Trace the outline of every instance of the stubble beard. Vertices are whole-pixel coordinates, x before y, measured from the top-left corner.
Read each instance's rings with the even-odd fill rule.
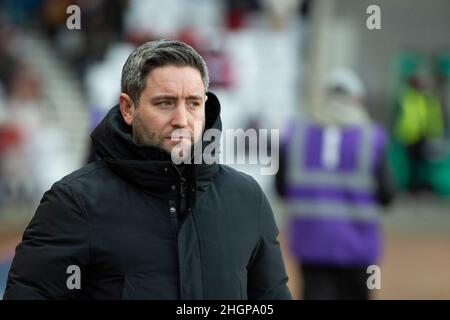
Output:
[[[133,141],[136,145],[156,147],[160,148],[170,153],[170,151],[164,148],[164,137],[154,132],[149,131],[143,126],[142,122],[139,117],[136,117],[134,122],[132,126],[132,131]]]
[[[181,151],[181,155],[185,156],[185,152],[193,146],[194,137],[191,137],[189,142],[185,140],[177,142],[177,141],[168,142],[165,138],[168,134],[159,134],[155,132],[149,131],[143,124],[140,118],[136,117],[132,128],[133,142],[137,145],[156,147],[161,149],[170,154],[175,147],[180,153]],[[165,143],[170,143],[170,146],[166,146]]]

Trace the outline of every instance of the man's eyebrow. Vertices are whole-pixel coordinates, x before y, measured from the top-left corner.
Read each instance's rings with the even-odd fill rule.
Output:
[[[159,95],[152,98],[151,97],[151,101],[166,100],[175,100],[179,97],[172,95],[168,95],[169,94],[165,95]],[[185,99],[190,100],[202,100],[203,98],[202,96],[198,95],[190,95]]]
[[[156,96],[152,98],[151,97],[151,101],[164,100],[173,100],[177,99],[177,97],[172,95],[158,95],[160,96]]]
[[[202,96],[196,95],[191,95],[187,97],[187,99],[192,100],[202,100],[203,98]]]

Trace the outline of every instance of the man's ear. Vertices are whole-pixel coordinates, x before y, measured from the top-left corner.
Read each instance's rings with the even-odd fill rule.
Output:
[[[125,93],[121,93],[120,96],[119,100],[120,106],[120,110],[123,118],[126,123],[131,126],[133,123],[135,108],[135,106],[133,100]]]

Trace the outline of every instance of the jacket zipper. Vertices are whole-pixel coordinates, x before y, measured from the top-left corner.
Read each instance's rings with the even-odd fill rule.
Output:
[[[173,165],[178,174],[180,178],[180,192],[179,194],[180,198],[179,207],[176,206],[176,201],[172,200],[169,202],[170,210],[170,215],[173,223],[175,227],[177,234],[179,229],[181,218],[186,214],[187,210],[187,184],[186,179],[175,165]]]
[[[183,177],[181,177],[180,180],[180,216],[182,217],[186,214],[187,208],[187,199],[186,194],[187,196],[186,183],[186,179]]]

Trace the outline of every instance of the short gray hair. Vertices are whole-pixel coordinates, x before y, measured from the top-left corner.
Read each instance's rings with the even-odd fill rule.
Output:
[[[141,94],[145,87],[147,76],[153,69],[167,65],[184,66],[189,66],[199,70],[206,91],[208,90],[209,82],[209,78],[206,64],[202,57],[190,46],[180,41],[163,39],[145,43],[138,47],[130,54],[125,63],[122,70],[121,85],[121,91],[129,95],[134,102],[138,103]]]

